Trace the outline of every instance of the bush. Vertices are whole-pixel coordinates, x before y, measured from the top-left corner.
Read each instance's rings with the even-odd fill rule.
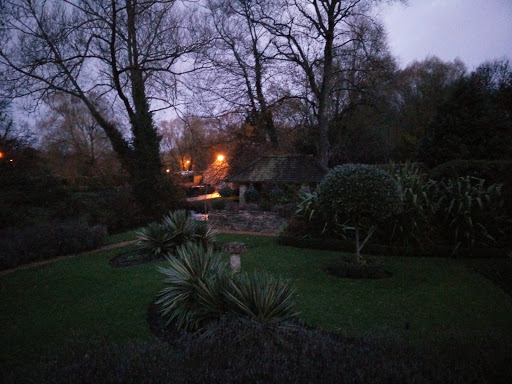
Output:
[[[107,236],[107,229],[103,226],[95,226],[91,227],[83,220],[75,220],[59,221],[45,223],[19,229],[17,228],[7,228],[0,233],[0,269],[12,268],[29,262],[45,260],[58,256],[77,253],[89,250],[95,249],[103,244]]]
[[[390,342],[386,339],[351,339],[329,332],[296,327],[285,329],[224,317],[212,323],[206,332],[184,335],[175,349],[159,341],[140,341],[121,343],[104,338],[75,336],[60,350],[38,364],[22,367],[13,372],[4,369],[0,371],[0,383],[80,384],[101,383],[147,384],[166,383],[184,384],[215,383],[273,384],[306,383],[342,384],[347,383],[449,383],[453,384],[474,383],[509,383],[512,379],[510,367],[512,360],[510,348],[495,346],[484,341],[476,347],[466,344],[455,337],[449,346],[426,346],[414,349],[407,341]]]
[[[460,177],[470,176],[480,179],[485,179],[486,185],[497,184],[503,184],[503,195],[505,199],[505,208],[509,216],[512,216],[512,161],[470,160],[454,160],[439,165],[431,170],[430,174],[430,178],[437,181],[444,179],[456,179]]]
[[[286,199],[286,195],[284,191],[280,188],[279,187],[275,187],[270,191],[269,196],[270,200],[273,202],[284,202]]]
[[[432,212],[436,218],[438,227],[445,235],[449,244],[453,246],[455,251],[460,246],[472,248],[478,245],[492,245],[505,233],[510,225],[510,219],[504,214],[503,209],[504,204],[501,192],[501,185],[493,184],[485,187],[485,180],[467,176],[456,179],[448,179],[428,184],[431,188],[428,192]]]
[[[171,232],[165,226],[158,223],[150,223],[149,225],[136,232],[137,244],[141,255],[147,255],[148,258],[153,259],[159,258],[171,251],[174,247],[174,243]]]
[[[355,228],[356,246],[356,255],[358,259],[362,248],[371,235],[376,224],[385,220],[400,210],[402,202],[402,194],[399,186],[389,174],[375,166],[360,164],[349,164],[333,168],[328,172],[318,187],[318,203],[321,209],[326,213],[332,212],[337,223],[346,223]],[[361,244],[359,240],[359,229],[368,229],[368,235]]]
[[[161,291],[156,304],[161,305],[163,315],[167,320],[168,325],[173,321],[180,330],[195,331],[203,327],[212,320],[217,319],[225,312],[225,302],[223,293],[228,282],[228,266],[219,258],[213,256],[213,251],[211,247],[206,250],[197,244],[189,243],[177,249],[177,257],[167,259],[167,267],[159,267],[159,271],[163,274],[165,287]]]
[[[453,248],[446,245],[442,245],[415,247],[411,247],[393,246],[369,243],[366,247],[368,254],[387,256],[428,257],[441,257],[448,258],[456,256],[453,252]],[[277,238],[277,244],[300,248],[324,250],[334,251],[351,252],[354,248],[354,242],[349,240],[299,237],[284,235]],[[508,255],[505,249],[495,248],[458,248],[458,255],[464,255],[464,258],[478,258],[482,259],[497,258],[504,258]]]
[[[189,243],[178,248],[176,258],[168,258],[167,268],[159,267],[160,272],[164,275],[164,287],[161,291],[155,304],[161,305],[162,313],[168,324],[173,323],[179,330],[196,331],[203,328],[212,321],[218,319],[227,314],[265,324],[285,322],[295,318],[297,314],[294,310],[293,296],[295,292],[282,279],[273,277],[263,273],[246,274],[242,273],[234,275],[226,263],[213,254],[213,247],[205,249],[197,244]]]
[[[401,211],[395,214],[390,220],[390,225],[385,225],[380,236],[385,243],[399,244],[406,247],[413,246],[419,246],[431,244],[433,228],[432,221],[432,215],[430,207],[430,197],[427,193],[428,183],[426,176],[417,165],[410,163],[406,163],[402,165],[389,164],[388,168],[391,175],[400,187],[403,195],[403,205]]]
[[[296,319],[298,314],[295,310],[293,298],[295,294],[295,290],[291,288],[283,279],[275,277],[263,272],[253,272],[251,273],[243,273],[234,275],[230,281],[229,289],[225,293],[228,305],[228,311],[244,319],[249,319],[263,324],[276,323],[284,323]]]
[[[261,197],[261,194],[255,189],[249,189],[245,191],[244,196],[246,200],[247,203],[255,203],[259,201]]]
[[[226,204],[227,204],[225,200],[220,199],[216,199],[211,202],[211,205],[214,210],[223,210],[226,208]]]
[[[164,216],[160,224],[156,223],[151,224],[137,232],[138,246],[143,255],[147,255],[151,258],[159,258],[170,252],[174,252],[177,248],[190,242],[201,244],[205,248],[215,240],[216,232],[206,223],[202,223],[195,221],[187,210],[177,210],[170,212]]]
[[[230,197],[235,195],[235,191],[229,187],[224,187],[219,189],[219,193],[221,197]]]
[[[459,177],[470,176],[486,180],[489,184],[498,183],[512,182],[512,161],[484,160],[453,160],[441,164],[437,166],[430,171],[430,178],[434,180],[441,180],[445,178],[457,178]]]

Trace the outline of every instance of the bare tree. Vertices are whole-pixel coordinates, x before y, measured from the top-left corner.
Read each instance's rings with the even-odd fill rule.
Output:
[[[277,6],[268,7],[267,2],[259,1],[260,11],[264,16],[259,19],[259,23],[264,26],[273,36],[273,45],[281,59],[295,64],[297,70],[298,88],[302,83],[307,85],[301,95],[311,109],[316,133],[317,154],[321,164],[328,166],[330,154],[330,145],[328,131],[328,125],[333,113],[336,109],[335,101],[337,92],[341,84],[353,86],[350,76],[343,75],[341,71],[354,74],[356,69],[350,64],[359,65],[360,61],[352,62],[354,55],[348,55],[348,61],[344,55],[363,45],[368,35],[359,33],[354,26],[361,25],[362,19],[366,23],[372,23],[370,15],[371,6],[380,0],[281,0]],[[340,82],[342,76],[344,81]]]
[[[272,61],[272,35],[256,21],[260,18],[256,0],[207,0],[207,6],[211,28],[216,37],[214,43],[206,53],[206,61],[212,65],[211,71],[207,72],[202,90],[207,92],[219,110],[219,105],[227,105],[219,113],[234,112],[244,114],[247,122],[258,128],[264,139],[268,139],[275,149],[278,145],[278,134],[272,115],[272,106],[282,98],[286,88],[282,86],[287,77],[279,74],[277,63]]]
[[[207,38],[192,29],[194,25],[188,5],[194,2],[172,0],[4,0],[4,23],[9,38],[0,43],[0,64],[8,73],[8,81],[18,97],[30,95],[39,99],[48,97],[57,92],[65,93],[81,101],[104,131],[129,174],[137,200],[149,207],[158,200],[158,184],[161,167],[159,152],[160,139],[153,120],[153,112],[157,109],[170,107],[176,99],[181,74],[194,69],[188,59],[191,53],[203,46]],[[124,119],[129,123],[131,134],[127,137],[122,127],[99,108],[93,95],[110,98],[112,105],[122,111]]]
[[[35,122],[41,133],[40,143],[42,150],[51,164],[51,168],[59,174],[75,180],[80,176],[89,177],[103,176],[112,179],[112,172],[119,173],[119,165],[115,158],[110,142],[105,133],[81,101],[66,94],[56,94],[48,102],[48,110],[44,117]],[[97,104],[98,109],[103,111],[105,107]]]

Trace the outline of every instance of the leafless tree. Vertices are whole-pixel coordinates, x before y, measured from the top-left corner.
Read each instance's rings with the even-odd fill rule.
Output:
[[[158,109],[171,107],[176,100],[181,74],[195,69],[189,55],[204,46],[210,37],[200,33],[192,18],[194,1],[178,0],[5,0],[3,21],[8,38],[0,43],[0,65],[6,70],[8,82],[18,97],[30,95],[38,99],[49,97],[57,92],[64,93],[81,101],[104,131],[127,171],[130,175],[136,198],[148,206],[158,198],[157,186],[161,168],[159,153],[160,140],[153,119],[153,112]],[[96,99],[92,96],[109,98],[113,106],[122,111],[124,119],[129,123],[131,134],[127,136],[122,126],[97,107]]]
[[[358,25],[373,23],[370,13],[371,6],[379,0],[281,0],[269,8],[268,2],[258,1],[262,17],[258,20],[273,36],[273,45],[280,59],[293,63],[296,67],[295,77],[298,81],[297,86],[306,85],[301,95],[312,111],[312,123],[315,129],[318,158],[321,164],[328,166],[330,154],[330,145],[328,131],[328,124],[336,110],[337,94],[341,85],[346,92],[348,86],[355,91],[356,78],[351,78],[357,71],[360,59],[355,60],[354,52],[361,53],[368,35],[357,28]]]
[[[79,176],[91,177],[100,176],[110,176],[110,170],[119,172],[111,145],[105,133],[91,115],[81,101],[66,94],[55,94],[48,102],[47,114],[36,122],[41,134],[40,144],[42,150],[46,155],[55,172],[58,168],[67,172],[57,172],[57,174],[65,173],[75,179]],[[97,104],[96,108],[103,111],[105,107]]]
[[[247,122],[258,129],[263,140],[269,140],[274,148],[278,146],[278,132],[274,123],[272,108],[286,93],[286,85],[287,77],[281,73],[277,62],[272,60],[274,50],[272,44],[272,35],[257,22],[260,17],[256,0],[207,0],[206,5],[208,10],[209,22],[215,38],[214,44],[205,53],[205,59],[211,66],[211,70],[206,72],[200,88],[207,94],[211,102],[215,104],[218,114],[237,112],[244,115]]]

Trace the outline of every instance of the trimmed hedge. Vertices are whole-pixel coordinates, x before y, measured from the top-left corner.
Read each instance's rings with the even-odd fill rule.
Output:
[[[240,322],[226,317],[208,327],[208,332],[185,335],[172,346],[158,341],[117,344],[104,339],[98,339],[70,342],[63,351],[46,362],[15,372],[0,372],[0,381],[7,383],[29,382],[46,383],[148,383],[218,383],[235,384],[340,383],[509,383],[512,378],[510,367],[512,357],[510,349],[483,342],[474,349],[455,338],[449,346],[415,348],[409,347],[406,342],[388,342],[384,339],[368,340],[349,339],[333,333],[301,327],[293,327],[286,329],[262,326],[252,322]]]
[[[11,268],[31,262],[45,260],[58,256],[77,253],[98,248],[104,243],[107,236],[107,231],[105,226],[101,225],[90,227],[81,220],[68,220],[45,223],[19,229],[17,228],[8,228],[0,232],[0,270]]]
[[[365,253],[374,255],[387,256],[427,257],[436,257],[453,258],[461,255],[465,258],[507,258],[506,249],[490,248],[459,248],[456,255],[453,252],[453,247],[447,246],[434,246],[418,248],[414,247],[403,247],[374,244],[369,243],[365,247]],[[276,239],[278,244],[292,247],[345,252],[354,252],[355,246],[354,242],[349,240],[306,238],[299,238],[287,236],[281,236]]]
[[[431,170],[430,174],[430,178],[434,180],[440,180],[444,178],[455,178],[469,176],[485,179],[487,184],[500,183],[512,183],[512,161],[471,160],[454,160],[439,165]]]

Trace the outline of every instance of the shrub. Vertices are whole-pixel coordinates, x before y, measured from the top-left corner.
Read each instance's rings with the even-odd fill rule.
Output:
[[[402,196],[399,186],[388,173],[375,166],[360,164],[348,164],[333,168],[328,172],[320,184],[318,190],[318,201],[322,210],[327,213],[332,212],[337,223],[347,223],[354,228],[356,240],[356,254],[358,261],[360,258],[360,251],[373,232],[375,224],[388,218],[393,214],[399,211],[402,203]],[[360,244],[359,237],[359,230],[370,227],[367,237]]]
[[[384,226],[385,240],[396,244],[397,242],[407,247],[410,246],[425,245],[431,243],[433,227],[432,226],[432,216],[430,208],[430,197],[427,193],[428,183],[426,176],[414,163],[406,163],[401,165],[390,164],[388,168],[391,175],[400,187],[403,195],[403,204],[402,209],[391,218],[390,225]]]
[[[484,179],[479,179],[469,176],[453,179],[449,179],[430,184],[429,194],[431,201],[431,207],[433,214],[437,217],[437,222],[442,231],[447,234],[449,243],[454,246],[454,250],[461,246],[472,247],[479,245],[487,245],[495,243],[497,238],[510,226],[509,218],[504,215],[503,208],[503,199],[501,193],[501,185],[493,184],[486,187]]]
[[[171,251],[174,247],[174,243],[171,232],[165,226],[158,223],[152,223],[136,232],[137,245],[143,256],[144,255],[148,255],[150,259],[158,258]]]
[[[180,329],[191,331],[196,331],[204,327],[209,323],[227,314],[265,324],[275,323],[280,324],[295,318],[297,314],[294,309],[293,297],[294,292],[284,280],[262,273],[244,274],[233,274],[226,263],[213,254],[213,247],[204,248],[196,244],[190,243],[177,249],[177,258],[168,258],[167,268],[159,267],[160,272],[164,274],[164,286],[155,304],[161,305],[162,313],[168,324],[173,323]]]
[[[235,192],[234,190],[229,187],[224,187],[219,189],[219,193],[221,197],[229,197],[234,196]]]
[[[270,191],[269,196],[270,200],[274,202],[284,202],[286,199],[286,195],[284,191],[280,188],[276,186]]]
[[[226,207],[226,201],[221,199],[216,199],[211,202],[211,204],[212,208],[216,210],[224,210]]]
[[[167,267],[159,267],[159,271],[163,274],[165,287],[160,292],[157,304],[161,305],[163,315],[167,320],[168,324],[172,322],[180,329],[194,331],[199,329],[212,320],[220,317],[225,311],[225,304],[223,293],[228,282],[228,265],[219,258],[213,256],[213,251],[211,247],[206,250],[201,246],[191,243],[178,247],[176,258],[167,257]]]
[[[439,165],[431,170],[430,174],[430,178],[437,181],[444,179],[456,179],[460,177],[470,176],[485,180],[486,185],[497,184],[503,184],[503,195],[505,199],[505,205],[508,215],[512,215],[512,161],[484,160],[454,160]]]
[[[49,259],[58,256],[82,252],[85,251],[95,249],[103,244],[107,236],[107,229],[103,226],[96,226],[90,227],[84,220],[74,219],[73,220],[49,222],[19,229],[17,228],[7,228],[0,233],[0,269],[12,268],[22,264]]]
[[[217,233],[206,223],[202,223],[195,221],[187,210],[178,210],[170,212],[164,216],[160,224],[156,223],[150,225],[137,232],[138,246],[143,253],[149,254],[150,258],[158,258],[169,252],[174,252],[177,248],[190,242],[194,242],[200,244],[205,248],[214,241]]]
[[[295,310],[293,298],[295,294],[295,290],[291,288],[282,278],[275,277],[263,272],[254,272],[250,273],[243,273],[234,275],[230,281],[229,290],[225,293],[227,298],[229,312],[245,319],[249,319],[262,323],[283,323],[296,319],[298,314]]]
[[[261,197],[261,194],[255,189],[249,189],[245,191],[244,196],[246,200],[247,203],[255,203],[259,201]]]

